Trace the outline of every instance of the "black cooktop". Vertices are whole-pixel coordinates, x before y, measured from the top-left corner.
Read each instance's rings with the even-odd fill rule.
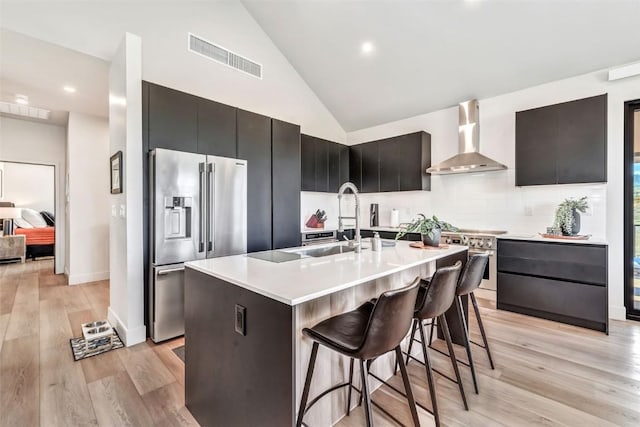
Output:
[[[258,259],[275,263],[279,263],[291,261],[301,259],[302,255],[295,253],[293,253],[275,250],[270,251],[256,252],[247,254],[247,257]]]

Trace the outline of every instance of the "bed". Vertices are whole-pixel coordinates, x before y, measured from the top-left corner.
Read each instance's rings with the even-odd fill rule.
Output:
[[[38,257],[43,257],[54,256],[55,231],[55,227],[51,226],[41,228],[18,228],[15,230],[15,234],[20,234],[25,235],[26,243],[26,258],[36,259]]]

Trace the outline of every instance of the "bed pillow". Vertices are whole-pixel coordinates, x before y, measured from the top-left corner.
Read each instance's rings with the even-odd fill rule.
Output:
[[[16,226],[20,228],[30,229],[34,228],[31,224],[24,219],[22,218],[17,218],[13,220],[15,225]]]
[[[48,226],[46,222],[40,213],[32,209],[26,208],[22,208],[22,218],[32,225],[35,228],[43,228]]]
[[[55,226],[55,219],[53,214],[49,212],[45,211],[40,212],[40,214],[41,214],[48,226]]]

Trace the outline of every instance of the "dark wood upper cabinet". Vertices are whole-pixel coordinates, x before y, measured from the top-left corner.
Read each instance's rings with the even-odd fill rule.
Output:
[[[516,186],[602,182],[607,182],[607,94],[524,111],[516,112]]]
[[[607,182],[607,95],[603,95],[559,105],[561,124],[559,131],[559,142],[557,146],[556,171],[558,184],[600,182]]]
[[[236,108],[223,104],[217,102],[199,98],[197,105],[197,132],[197,152],[203,154],[234,158],[237,156],[236,141]]]
[[[353,183],[358,189],[362,189],[362,147],[363,143],[358,145],[350,146],[349,149],[349,181]]]
[[[162,148],[190,152],[197,152],[198,116],[198,98],[192,95],[150,83],[148,83],[148,135],[149,149]]]
[[[301,246],[300,221],[301,162],[301,149],[300,126],[275,119],[272,120],[272,249]]]
[[[239,109],[237,109],[237,158],[248,160],[247,177],[247,251],[252,252],[272,249],[272,194],[271,183],[272,179],[271,140],[271,118]],[[298,225],[292,224],[297,229]]]
[[[349,181],[349,147],[345,145],[318,138],[303,134],[301,137],[302,177],[301,175],[302,191],[330,192],[335,193],[343,183]]]
[[[316,166],[315,159],[315,148],[316,150],[315,138],[303,134],[301,137],[301,177],[302,191],[316,191],[315,170]]]
[[[428,133],[421,131],[356,145],[350,147],[350,180],[355,183],[364,192],[382,192],[430,190],[430,175],[426,173],[426,169],[431,166],[431,139]],[[360,185],[354,181],[360,178]]]
[[[329,192],[329,143],[318,138],[314,138],[316,147],[315,150],[315,174],[316,192]]]
[[[339,144],[339,154],[340,158],[339,175],[340,176],[338,184],[338,188],[336,188],[336,193],[340,186],[346,182],[350,182],[350,153],[349,146]]]
[[[379,143],[376,141],[362,144],[361,154],[362,158],[361,163],[361,191],[365,193],[376,192],[380,191],[380,178],[379,155]]]

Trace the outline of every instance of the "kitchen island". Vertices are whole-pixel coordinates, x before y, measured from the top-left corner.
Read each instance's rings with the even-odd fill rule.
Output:
[[[408,242],[399,242],[393,247],[384,247],[382,251],[363,249],[361,253],[349,252],[317,257],[307,255],[310,247],[209,259],[186,263],[185,292],[185,404],[201,425],[226,426],[272,425],[276,426],[293,425],[299,404],[312,342],[301,334],[301,330],[329,317],[348,311],[388,290],[408,285],[416,276],[429,277],[437,266],[454,264],[457,259],[467,261],[467,246],[451,246],[447,248],[426,250],[410,248]],[[333,385],[344,382],[348,376],[349,359],[321,347],[318,354],[310,396],[314,396]],[[346,387],[320,400],[304,417],[308,425],[332,425],[346,414]],[[388,378],[393,374],[394,358],[390,353],[376,360],[373,369],[379,377]],[[357,404],[357,393],[353,393],[351,405]],[[323,246],[331,251],[335,244]],[[359,380],[354,379],[354,384],[359,388]],[[324,248],[313,246],[315,252]]]

